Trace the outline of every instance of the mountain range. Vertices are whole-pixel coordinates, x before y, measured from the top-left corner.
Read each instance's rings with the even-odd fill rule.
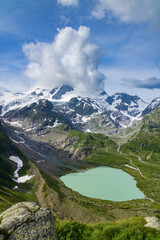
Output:
[[[38,201],[41,206],[50,207],[56,218],[56,228],[59,240],[62,233],[64,234],[63,239],[67,239],[66,235],[68,231],[78,233],[81,225],[79,225],[81,221],[85,223],[97,222],[104,222],[104,228],[108,230],[108,221],[112,221],[115,227],[110,229],[111,235],[118,229],[116,224],[122,224],[122,233],[124,238],[124,232],[128,230],[129,222],[134,220],[134,229],[131,235],[136,232],[140,233],[146,231],[150,234],[144,225],[146,222],[144,217],[149,217],[157,216],[158,221],[159,212],[160,193],[159,189],[160,181],[159,177],[160,157],[159,143],[160,141],[160,98],[156,98],[149,104],[144,102],[141,98],[124,93],[116,93],[110,97],[104,90],[95,92],[94,96],[86,96],[82,93],[80,97],[71,86],[63,86],[52,90],[42,89],[38,89],[25,93],[12,93],[8,91],[1,91],[0,98],[1,113],[0,136],[0,213],[17,202],[26,201]],[[112,201],[88,198],[66,187],[59,177],[72,172],[80,172],[94,167],[105,166],[122,170],[131,175],[137,183],[137,187],[144,193],[145,199],[133,199],[132,201],[116,202]],[[18,164],[12,161],[13,158],[19,159],[23,162],[21,170]],[[159,232],[150,230],[154,239],[159,239]],[[32,177],[24,182],[20,182],[17,180],[27,176]],[[121,219],[127,219],[126,227]],[[93,239],[93,237],[88,237],[88,230],[86,239]],[[142,230],[136,231],[140,225]],[[19,177],[15,178],[16,170]],[[0,232],[0,237],[5,233],[6,232]],[[158,224],[155,229],[160,229]],[[84,239],[81,235],[79,239]],[[88,225],[90,230],[91,225]]]
[[[58,124],[64,124],[74,129],[86,132],[99,132],[108,135],[116,133],[121,128],[125,128],[132,125],[132,124],[154,110],[158,106],[160,105],[160,98],[156,98],[149,104],[145,102],[138,96],[133,96],[126,93],[117,93],[110,96],[103,90],[99,90],[95,92],[94,96],[88,98],[83,92],[80,97],[72,86],[64,85],[59,87],[58,87],[51,90],[38,88],[33,91],[22,93],[14,93],[3,90],[0,94],[0,109],[1,115],[5,120],[17,125],[21,126],[28,131],[32,131],[36,129],[40,129],[44,127],[54,127]]]

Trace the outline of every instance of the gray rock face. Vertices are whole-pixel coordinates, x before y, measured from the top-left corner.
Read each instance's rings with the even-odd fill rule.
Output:
[[[62,96],[68,92],[70,92],[74,90],[72,87],[67,85],[63,85],[59,90],[52,98],[56,100],[60,100]],[[54,89],[50,92],[53,94],[54,93]]]
[[[54,224],[54,219],[50,210],[51,209],[45,208],[40,208],[38,204],[34,202],[22,202],[15,205],[8,209],[0,215],[0,240],[6,239],[11,240],[19,240],[23,239],[28,240],[34,239],[32,240],[55,240],[57,239]]]
[[[160,230],[160,220],[159,222],[158,218],[154,217],[146,217],[145,220],[147,221],[147,225],[146,223],[145,227],[149,227],[154,228],[157,230]]]
[[[2,108],[4,107],[0,106],[0,115],[2,112]]]
[[[159,106],[160,106],[160,97],[159,97],[155,99],[143,110],[143,111],[141,115],[143,116],[141,117],[143,117],[151,112],[156,108]]]
[[[88,98],[82,98],[80,97],[78,98],[75,97],[71,99],[68,103],[68,107],[72,109],[78,114],[82,115],[83,116],[89,116],[96,112],[98,112],[99,107],[98,106],[94,101],[90,101],[92,100]]]

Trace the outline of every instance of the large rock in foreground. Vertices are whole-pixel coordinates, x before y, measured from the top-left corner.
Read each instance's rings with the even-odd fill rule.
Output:
[[[23,240],[21,239],[29,240],[33,239],[34,240],[56,240],[56,234],[54,222],[54,219],[50,210],[51,209],[45,208],[40,208],[38,204],[34,202],[22,202],[15,205],[8,209],[0,215],[0,240],[6,239],[11,240]]]
[[[145,220],[147,221],[147,225],[146,223],[145,227],[149,227],[154,228],[157,230],[160,230],[160,222],[158,218],[154,217],[146,217]]]

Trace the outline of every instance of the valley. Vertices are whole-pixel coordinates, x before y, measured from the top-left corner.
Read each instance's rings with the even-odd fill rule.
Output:
[[[137,240],[160,240],[160,60],[160,0],[46,0],[1,0],[0,11],[0,240]]]
[[[97,126],[95,131],[84,131],[81,120],[87,117],[87,128],[92,123],[99,122],[102,116],[100,112],[95,116],[93,111],[86,109],[86,103],[82,106],[81,111],[74,108],[72,114],[81,114],[78,122],[73,121],[72,117],[63,111],[58,111],[53,102],[46,100],[38,100],[36,103],[32,103],[22,108],[18,106],[15,110],[9,110],[1,117],[1,138],[3,142],[1,146],[1,167],[11,169],[7,176],[2,175],[0,195],[0,211],[17,202],[24,200],[33,200],[38,202],[43,207],[50,207],[57,220],[57,230],[64,221],[76,221],[87,224],[108,221],[114,222],[120,220],[136,217],[160,216],[160,196],[159,185],[160,187],[159,166],[160,153],[159,146],[160,137],[159,130],[159,116],[160,108],[158,106],[145,116],[137,121],[134,121],[132,125],[124,128],[110,117],[108,112],[104,113],[107,118],[103,128],[110,134],[102,134],[103,129]],[[145,198],[139,199],[133,199],[129,201],[112,201],[86,197],[68,188],[59,178],[70,173],[81,172],[102,166],[122,170],[133,177],[139,190],[144,194]],[[18,183],[13,180],[13,175],[16,167],[13,162],[9,161],[9,156],[19,156],[23,161],[23,168],[19,171],[20,177],[26,175],[35,177],[24,183]],[[63,102],[60,106],[66,108]],[[17,190],[14,186],[18,186]]]

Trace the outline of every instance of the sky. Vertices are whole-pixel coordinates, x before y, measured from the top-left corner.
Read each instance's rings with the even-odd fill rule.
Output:
[[[109,95],[113,94],[117,92],[126,92],[133,95],[137,95],[146,101],[149,101],[160,96],[160,0],[45,0],[0,0],[0,87],[15,91],[25,91],[34,87],[53,88],[65,84],[71,85],[76,88],[81,92],[85,92],[92,95],[97,89],[104,88]]]

